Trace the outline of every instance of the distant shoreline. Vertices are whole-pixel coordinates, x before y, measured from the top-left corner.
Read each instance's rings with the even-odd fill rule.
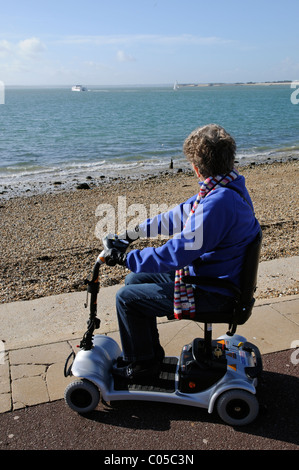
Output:
[[[286,85],[290,86],[293,81],[289,80],[284,80],[286,81],[256,82],[245,82],[225,83],[221,83],[223,82],[217,83],[198,83],[182,84],[178,83],[178,88],[189,87],[203,87],[224,86],[265,86],[282,85]]]

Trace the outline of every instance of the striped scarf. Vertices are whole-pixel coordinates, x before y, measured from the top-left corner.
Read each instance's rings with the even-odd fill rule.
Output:
[[[192,285],[183,283],[183,277],[190,275],[188,266],[175,271],[174,298],[174,317],[179,320],[183,318],[193,319],[196,313],[193,289]],[[231,172],[225,175],[219,175],[215,177],[209,177],[199,184],[202,185],[186,221],[184,228],[185,228],[188,221],[195,212],[202,198],[206,197],[212,190],[215,190],[218,185],[224,186],[237,178],[239,174],[235,167]]]

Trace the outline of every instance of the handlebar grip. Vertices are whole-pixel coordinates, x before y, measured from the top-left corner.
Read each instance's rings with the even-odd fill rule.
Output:
[[[102,264],[106,263],[105,262],[105,258],[104,255],[105,251],[104,249],[98,256],[97,261],[97,263]]]

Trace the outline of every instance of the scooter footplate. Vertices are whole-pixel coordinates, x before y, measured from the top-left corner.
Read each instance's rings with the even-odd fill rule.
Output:
[[[119,377],[114,376],[114,390],[121,391],[119,390],[136,391],[156,392],[165,393],[173,393],[175,390],[175,376],[177,368],[178,362],[179,361],[177,357],[166,357],[163,362],[161,366],[161,370],[159,376],[153,379],[153,378],[135,380],[133,383]]]

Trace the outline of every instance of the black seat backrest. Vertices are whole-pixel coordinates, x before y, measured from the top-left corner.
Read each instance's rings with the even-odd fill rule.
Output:
[[[246,251],[243,263],[240,282],[241,291],[240,302],[245,303],[250,302],[254,295],[256,289],[257,281],[258,268],[261,248],[262,238],[262,234],[261,229],[254,240],[254,241],[249,244]]]
[[[241,272],[240,287],[240,296],[238,300],[235,315],[235,320],[238,325],[243,324],[247,321],[251,314],[254,302],[254,295],[256,288],[259,262],[262,242],[262,231],[260,230],[254,241],[249,244],[246,251]]]

